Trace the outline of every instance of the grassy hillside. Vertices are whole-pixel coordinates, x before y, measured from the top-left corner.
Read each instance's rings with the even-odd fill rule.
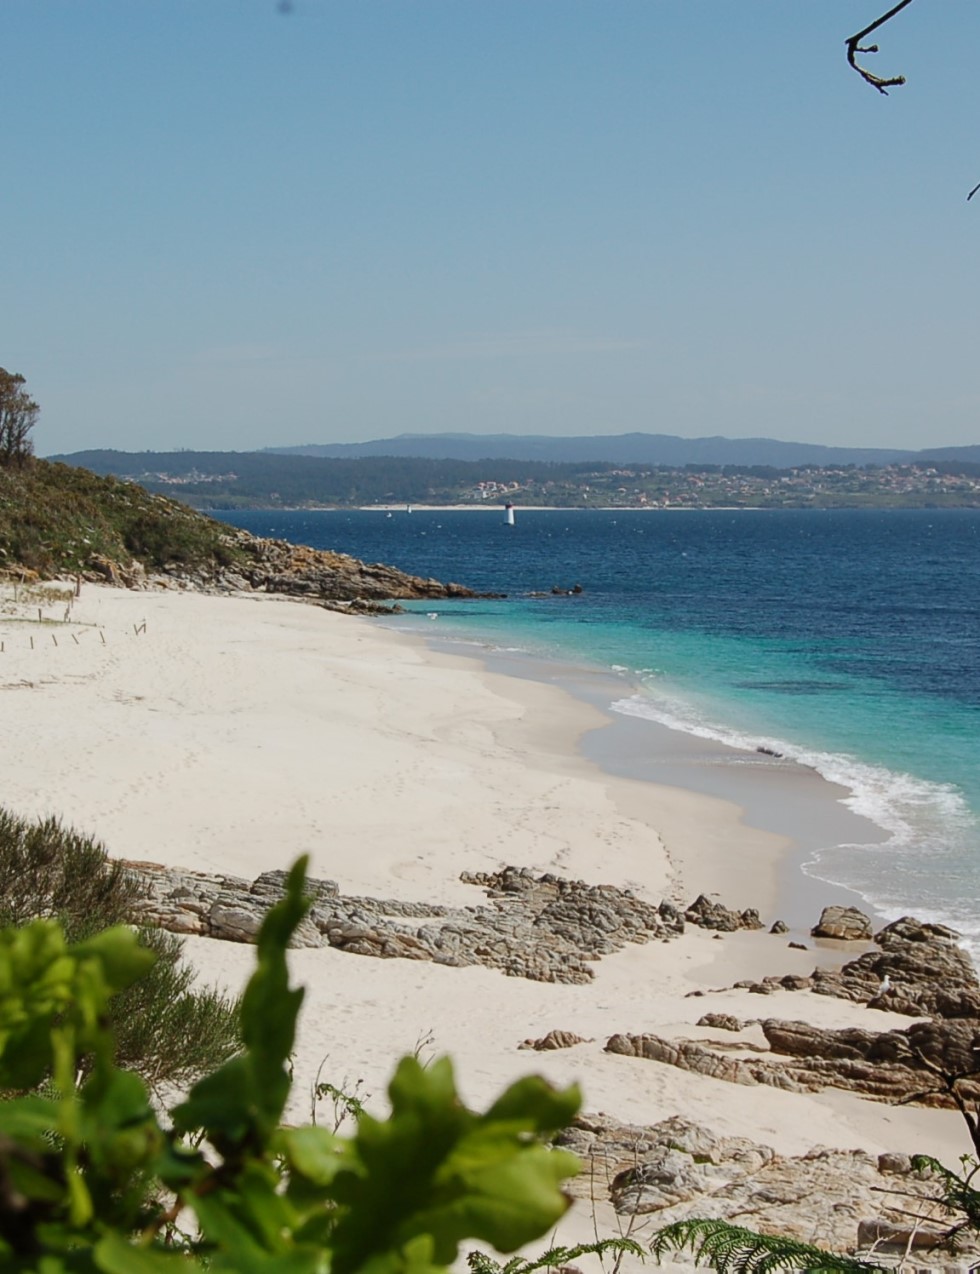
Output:
[[[22,468],[0,468],[0,570],[29,569],[43,576],[87,570],[99,556],[121,564],[137,560],[149,570],[234,565],[240,552],[228,541],[228,528],[168,498],[153,494],[134,484],[58,463],[38,460]]]

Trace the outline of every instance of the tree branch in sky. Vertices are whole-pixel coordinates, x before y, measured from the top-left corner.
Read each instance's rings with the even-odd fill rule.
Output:
[[[869,84],[885,96],[889,87],[905,85],[906,80],[904,75],[888,78],[879,77],[858,63],[856,59],[858,54],[870,54],[879,52],[878,45],[861,46],[860,41],[893,18],[910,4],[913,0],[900,0],[889,11],[879,17],[869,25],[846,40],[847,58],[848,64]]]

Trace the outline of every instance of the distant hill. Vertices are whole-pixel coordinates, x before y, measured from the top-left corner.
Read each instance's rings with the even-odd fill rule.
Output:
[[[558,437],[530,435],[446,433],[425,435],[409,434],[367,442],[266,448],[268,453],[326,458],[354,458],[380,456],[466,460],[501,459],[562,463],[593,462],[619,464],[649,464],[674,467],[696,464],[765,466],[788,468],[806,465],[865,464],[884,465],[920,458],[920,453],[897,449],[834,447],[761,438],[734,439],[718,436],[689,439],[665,434],[634,433],[604,436]],[[980,460],[980,447],[944,448],[942,458]]]
[[[704,458],[685,462],[584,460],[574,462],[503,457],[471,459],[378,455],[332,457],[280,452],[151,452],[87,451],[60,458],[100,474],[133,480],[151,491],[175,497],[199,509],[226,510],[249,508],[350,508],[411,503],[441,505],[514,502],[553,507],[830,507],[976,505],[980,500],[980,447],[942,449],[942,458],[922,452],[815,447],[802,444],[770,443],[794,458],[778,465],[709,460],[752,440],[666,440],[687,448],[674,454],[690,456],[699,445]],[[623,440],[586,439],[596,444]],[[974,460],[953,459],[959,451]]]
[[[980,445],[966,445],[957,447],[932,448],[916,453],[917,459],[922,460],[931,460],[939,462],[966,462],[974,464],[980,464]]]
[[[201,507],[216,509],[313,505],[346,506],[384,502],[454,502],[461,490],[484,480],[507,484],[561,477],[573,480],[594,465],[557,465],[501,459],[485,463],[407,457],[323,458],[270,452],[132,452],[92,450],[54,458],[99,473],[134,479],[150,490],[162,492]]]

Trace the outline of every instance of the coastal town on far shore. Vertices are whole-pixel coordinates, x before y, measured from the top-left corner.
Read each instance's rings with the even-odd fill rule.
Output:
[[[689,465],[682,468],[655,466],[531,466],[509,465],[514,477],[482,477],[479,463],[430,462],[424,478],[405,471],[403,479],[381,483],[353,481],[342,494],[329,481],[304,483],[302,489],[289,489],[283,474],[270,471],[267,482],[256,474],[241,475],[235,468],[213,473],[196,466],[168,468],[124,475],[152,490],[173,494],[197,508],[272,507],[384,507],[405,499],[420,504],[479,506],[504,502],[547,507],[676,509],[680,508],[793,508],[980,507],[980,465],[961,463],[813,466],[780,469],[768,466]],[[359,460],[365,479],[378,461]],[[313,468],[330,469],[331,460],[312,461]],[[405,461],[389,460],[391,469],[400,469]],[[500,467],[488,461],[484,473]]]

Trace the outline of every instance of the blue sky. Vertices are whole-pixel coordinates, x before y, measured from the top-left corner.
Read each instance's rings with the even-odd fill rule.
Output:
[[[447,431],[577,434],[641,431],[910,447],[980,442],[980,201],[964,202],[980,175],[980,6],[973,0],[916,1],[881,32],[875,70],[908,75],[908,85],[882,98],[846,68],[843,40],[889,5],[872,0],[301,0],[283,14],[274,0],[1,0],[5,192],[0,197],[0,364],[23,374],[43,410],[34,441],[40,455],[91,447],[236,449]]]

